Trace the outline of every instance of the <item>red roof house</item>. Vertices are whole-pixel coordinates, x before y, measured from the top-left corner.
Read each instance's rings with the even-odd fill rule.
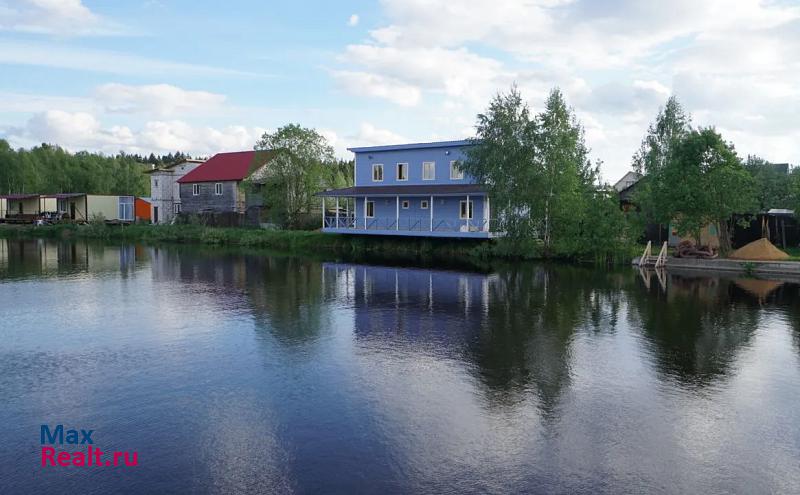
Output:
[[[272,153],[268,151],[243,151],[239,152],[218,153],[204,163],[182,177],[176,182],[183,183],[215,182],[226,181],[240,181],[246,179],[251,174],[269,161]]]
[[[273,158],[272,151],[242,151],[240,152],[218,153],[176,181],[179,185],[181,204],[181,211],[187,213],[244,213],[249,206],[254,206],[258,196],[253,196],[248,201],[246,188],[241,187],[243,181],[262,168]]]

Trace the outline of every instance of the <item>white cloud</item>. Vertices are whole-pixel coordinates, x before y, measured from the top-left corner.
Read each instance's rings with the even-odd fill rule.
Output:
[[[135,86],[116,83],[110,83],[99,86],[95,91],[95,97],[109,112],[138,113],[161,116],[168,116],[176,114],[207,111],[223,104],[226,99],[225,95],[217,94],[204,91],[191,91],[167,84],[162,84]]]
[[[421,92],[419,88],[393,78],[365,72],[341,71],[334,71],[332,74],[335,80],[346,90],[352,94],[383,98],[402,106],[413,106],[420,102]]]
[[[355,14],[353,14],[349,17],[348,22],[348,26],[353,27],[357,26],[359,22],[359,15]]]
[[[669,95],[675,92],[699,124],[715,124],[734,139],[740,152],[758,152],[774,160],[800,162],[796,117],[800,109],[800,92],[794,82],[800,70],[800,5],[759,0],[677,0],[670,2],[567,0],[497,0],[490,2],[467,0],[455,3],[445,0],[382,0],[387,24],[370,32],[369,40],[346,47],[339,57],[344,70],[362,75],[359,85],[354,84],[353,93],[380,97],[403,106],[415,106],[408,120],[435,123],[436,134],[456,134],[487,105],[490,97],[515,81],[536,110],[550,88],[560,86],[584,123],[594,157],[604,159],[607,178],[623,174],[651,119]],[[401,98],[381,85],[386,82],[419,96]],[[423,130],[427,136],[433,133],[430,124]]]
[[[348,147],[381,145],[386,144],[395,144],[407,142],[407,138],[389,130],[375,127],[372,123],[362,123],[359,128],[356,134],[349,136]]]
[[[96,14],[84,5],[81,0],[0,0],[0,30],[13,31],[64,36],[109,35],[124,33],[124,29],[117,24]]]
[[[156,59],[114,51],[84,48],[74,48],[61,43],[45,43],[0,41],[0,64],[28,65],[135,76],[144,74],[175,75],[200,75],[265,77],[268,75],[210,66]]]
[[[59,144],[73,151],[86,149],[112,153],[122,150],[141,153],[179,151],[200,155],[209,155],[217,152],[250,149],[266,129],[233,125],[220,128],[206,126],[196,126],[180,120],[159,120],[147,121],[138,129],[117,125],[105,126],[92,114],[85,112],[67,112],[59,110],[49,110],[33,115],[24,128],[11,129],[8,133],[10,137],[33,144],[44,142]]]

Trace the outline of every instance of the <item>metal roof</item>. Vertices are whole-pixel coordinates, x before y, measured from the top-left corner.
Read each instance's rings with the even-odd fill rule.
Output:
[[[75,197],[84,196],[87,194],[83,193],[57,193],[59,194],[54,194],[44,195],[44,197],[48,198],[65,199]]]
[[[253,172],[268,162],[274,156],[272,151],[242,151],[241,152],[219,153],[179,179],[178,183],[214,182],[229,181],[240,181],[245,179]]]
[[[442,185],[407,185],[385,186],[363,186],[338,189],[325,191],[317,193],[318,196],[329,197],[384,196],[423,196],[462,195],[469,194],[482,195],[486,193],[486,189],[484,185],[478,184],[459,184],[457,185],[446,184]]]
[[[23,194],[16,194],[0,195],[0,198],[10,200],[22,200],[27,199],[38,198],[41,196],[38,194],[27,194],[21,193]]]
[[[470,140],[454,140],[452,141],[446,141],[404,144],[386,145],[379,146],[361,147],[348,148],[349,151],[356,153],[400,150],[419,149],[457,147],[467,146],[473,144]]]

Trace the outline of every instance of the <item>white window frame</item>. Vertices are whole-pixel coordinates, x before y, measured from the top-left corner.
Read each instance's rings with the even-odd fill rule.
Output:
[[[428,209],[429,207],[429,201],[427,200],[421,200],[420,205],[420,209]]]
[[[192,195],[195,196],[199,196],[200,194],[200,185],[199,183],[196,183],[192,184]]]
[[[366,218],[374,218],[375,212],[375,202],[373,201],[366,201],[365,212]]]
[[[214,194],[217,196],[222,196],[223,194],[223,183],[215,183],[214,186]]]
[[[408,200],[403,200],[402,202],[401,200],[401,205],[402,209],[409,209],[410,207],[410,201]]]
[[[462,220],[472,220],[474,211],[473,208],[473,200],[461,200],[459,208],[459,218]],[[464,217],[464,205],[467,204],[468,212],[467,210],[468,215]]]
[[[133,221],[135,213],[135,198],[127,196],[120,196],[118,200],[118,219],[122,221]]]
[[[409,173],[409,164],[406,162],[398,162],[396,168],[396,181],[407,181]],[[403,178],[400,173],[401,168],[405,173]]]
[[[450,180],[464,180],[464,171],[460,168],[458,164],[458,160],[451,160],[450,163]],[[453,173],[457,171],[459,173]]]
[[[384,178],[384,169],[383,164],[373,164],[372,167],[372,181],[375,182],[383,182]],[[380,173],[379,174],[380,178],[376,180],[376,173],[379,169]]]
[[[435,162],[431,161],[426,161],[422,163],[422,180],[435,180],[436,175],[436,171]],[[430,166],[431,173],[431,177],[426,177],[426,165]]]

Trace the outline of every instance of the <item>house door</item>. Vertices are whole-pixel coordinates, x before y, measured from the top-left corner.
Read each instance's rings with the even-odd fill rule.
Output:
[[[158,208],[159,207],[155,206],[153,208],[153,223],[156,224],[158,223]]]
[[[75,219],[76,215],[76,207],[74,202],[71,202],[70,205],[70,217],[73,221]]]

